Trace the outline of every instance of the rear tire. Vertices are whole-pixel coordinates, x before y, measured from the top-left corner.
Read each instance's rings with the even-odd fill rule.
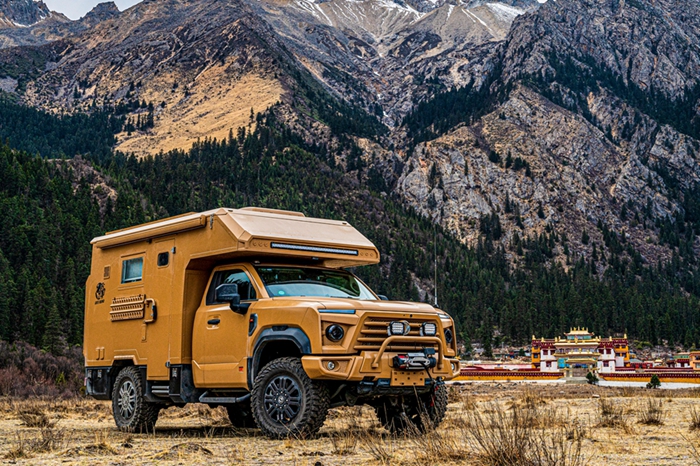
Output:
[[[242,403],[225,405],[228,415],[228,417],[233,427],[238,428],[255,428],[256,426],[252,413],[251,403],[249,401]]]
[[[112,393],[112,401],[113,417],[118,428],[122,431],[144,433],[153,431],[161,408],[159,404],[146,402],[143,398],[144,384],[140,372],[136,367],[130,366],[121,370],[117,376]]]
[[[441,383],[428,393],[420,395],[410,396],[386,397],[374,406],[379,421],[386,429],[395,434],[425,433],[435,429],[444,419],[447,408],[448,398],[446,386]]]
[[[311,380],[305,372],[299,358],[288,357],[274,360],[266,365],[256,377],[252,392],[251,401],[253,416],[257,425],[265,435],[273,439],[279,439],[291,436],[302,437],[307,437],[317,433],[325,421],[330,405],[330,399],[328,390],[325,384]]]

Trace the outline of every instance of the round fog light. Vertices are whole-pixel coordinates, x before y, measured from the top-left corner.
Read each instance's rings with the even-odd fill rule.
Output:
[[[328,326],[326,330],[326,335],[328,339],[334,342],[341,341],[344,336],[344,331],[343,327],[337,324],[333,324]]]
[[[453,372],[456,370],[456,366],[455,363],[451,363],[451,368]]]
[[[328,361],[326,365],[327,369],[332,371],[333,370],[337,367],[335,362],[331,361]]]

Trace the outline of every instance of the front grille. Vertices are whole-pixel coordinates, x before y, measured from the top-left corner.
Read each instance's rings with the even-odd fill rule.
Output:
[[[388,337],[387,328],[390,323],[394,320],[404,320],[408,321],[411,327],[410,331],[408,335],[416,338],[416,342],[408,341],[397,342],[388,346],[386,351],[391,352],[407,352],[419,350],[426,348],[433,348],[437,349],[437,344],[433,342],[429,342],[421,341],[420,330],[421,325],[425,322],[433,322],[437,325],[438,331],[437,337],[440,337],[441,327],[436,319],[427,316],[424,318],[398,318],[394,319],[380,318],[367,318],[363,323],[354,347],[355,351],[377,351]]]

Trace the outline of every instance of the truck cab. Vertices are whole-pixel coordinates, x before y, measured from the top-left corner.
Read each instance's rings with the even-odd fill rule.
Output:
[[[379,254],[374,245],[346,222],[308,218],[298,213],[255,208],[223,209],[186,215],[111,233],[93,240],[92,271],[87,283],[85,330],[86,387],[89,395],[99,399],[111,399],[117,426],[128,431],[153,430],[160,408],[197,402],[226,407],[233,426],[258,427],[271,438],[314,434],[323,424],[330,406],[368,404],[374,407],[381,422],[394,432],[432,428],[444,418],[447,400],[444,382],[458,374],[454,322],[448,314],[425,304],[387,301],[373,292],[347,268],[379,263]]]

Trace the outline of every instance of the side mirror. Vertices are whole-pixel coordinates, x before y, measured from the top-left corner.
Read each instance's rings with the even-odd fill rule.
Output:
[[[244,315],[248,308],[248,305],[241,306],[240,301],[240,296],[238,292],[238,284],[220,284],[215,291],[215,300],[219,302],[229,302],[231,310]]]
[[[387,296],[383,295],[376,295],[378,296],[380,300],[384,301],[388,301],[389,300]]]

